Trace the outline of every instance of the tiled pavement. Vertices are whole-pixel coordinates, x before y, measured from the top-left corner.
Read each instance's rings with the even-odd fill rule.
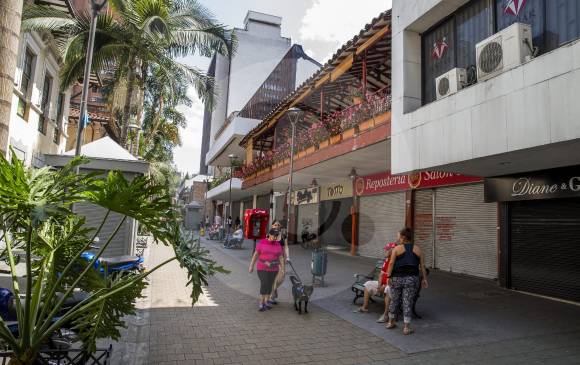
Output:
[[[130,327],[127,333],[139,343],[125,345],[125,351],[133,352],[131,356],[123,356],[119,364],[151,364],[161,365],[196,364],[373,364],[580,364],[580,335],[576,328],[547,335],[533,335],[463,346],[450,346],[444,349],[405,353],[388,341],[313,304],[308,315],[298,316],[289,303],[282,303],[270,311],[263,313],[257,311],[256,298],[250,294],[256,289],[256,278],[247,273],[247,263],[239,252],[227,252],[211,247],[212,254],[223,265],[233,272],[228,275],[219,275],[211,280],[205,295],[194,307],[190,308],[188,290],[184,287],[186,275],[175,263],[153,274],[150,299],[151,308],[140,313],[139,332]],[[161,261],[172,253],[169,248],[154,245],[150,252],[150,265]],[[424,341],[418,336],[410,336],[418,341]],[[333,300],[334,296],[328,296],[325,301]]]

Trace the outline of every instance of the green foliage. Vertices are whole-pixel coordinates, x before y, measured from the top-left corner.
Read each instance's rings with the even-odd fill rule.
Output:
[[[0,318],[0,338],[14,353],[14,361],[21,364],[33,364],[40,347],[53,332],[66,325],[76,328],[87,350],[94,351],[97,338],[117,339],[120,335],[119,328],[124,326],[123,317],[135,313],[135,304],[146,285],[145,277],[170,261],[177,260],[189,273],[193,301],[198,299],[202,285],[206,285],[208,276],[225,271],[209,258],[208,252],[180,231],[166,184],[160,184],[148,177],[138,177],[129,181],[119,172],[111,172],[105,175],[87,174],[75,174],[75,168],[85,161],[77,158],[60,170],[50,169],[28,169],[15,157],[10,163],[0,156],[0,228],[5,242],[12,275],[12,289],[15,295],[24,297],[24,301],[16,301],[19,336],[14,336]],[[122,218],[96,254],[95,260],[101,255],[122,227],[127,217],[137,219],[152,235],[156,242],[173,246],[177,256],[141,274],[103,275],[96,270],[92,261],[88,262],[80,258],[81,253],[87,250],[113,213],[121,214]],[[70,207],[74,204],[97,204],[107,212],[98,227],[86,227],[85,217],[75,214]],[[23,290],[19,285],[13,250],[17,247],[25,248],[26,284]],[[80,289],[88,296],[68,312],[61,313],[64,301]]]

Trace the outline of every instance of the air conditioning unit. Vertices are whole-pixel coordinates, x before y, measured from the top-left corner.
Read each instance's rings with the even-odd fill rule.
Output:
[[[436,92],[437,100],[455,93],[460,90],[466,85],[467,81],[466,70],[462,68],[455,68],[436,78],[435,82],[436,88]]]
[[[478,81],[484,81],[521,64],[532,55],[533,51],[532,40],[532,29],[530,25],[521,23],[514,23],[514,24],[476,44],[476,59],[477,75]]]

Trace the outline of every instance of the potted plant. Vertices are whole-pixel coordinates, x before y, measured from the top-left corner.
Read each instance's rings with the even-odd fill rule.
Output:
[[[352,98],[353,105],[361,104],[365,96],[364,93],[364,88],[361,86],[351,86],[350,91],[350,95]]]

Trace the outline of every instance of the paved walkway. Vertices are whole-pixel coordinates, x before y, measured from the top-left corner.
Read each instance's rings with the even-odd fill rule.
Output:
[[[263,313],[257,312],[257,279],[246,271],[250,250],[224,250],[215,243],[207,243],[215,259],[233,273],[211,279],[205,294],[193,308],[189,304],[189,290],[185,288],[186,274],[174,263],[153,274],[151,281],[150,308],[141,311],[136,332],[131,325],[127,333],[138,343],[123,346],[131,356],[116,354],[117,364],[136,364],[174,365],[181,364],[325,364],[580,364],[580,308],[544,300],[545,311],[527,316],[526,303],[539,299],[518,294],[515,307],[508,297],[499,300],[499,306],[507,310],[498,317],[488,316],[471,321],[469,312],[456,311],[463,305],[478,302],[484,309],[496,302],[484,297],[488,289],[475,288],[464,293],[464,302],[449,303],[446,308],[441,308],[441,296],[453,297],[451,291],[461,289],[460,283],[434,294],[424,296],[424,317],[434,316],[427,308],[439,306],[442,313],[452,312],[456,317],[426,318],[422,323],[417,320],[417,334],[403,338],[399,330],[387,331],[375,323],[372,315],[353,315],[346,283],[352,281],[352,271],[365,271],[374,260],[333,255],[329,267],[328,288],[315,288],[315,299],[308,315],[299,316],[291,306],[287,288],[281,290],[283,302],[270,311]],[[457,320],[463,319],[480,327],[469,333],[458,323],[451,329],[457,333],[446,332],[445,327],[437,322],[450,318]],[[307,255],[298,248],[291,254],[300,274],[308,272],[309,261]],[[168,247],[152,246],[149,265],[163,260],[173,253]],[[569,324],[562,323],[562,318],[569,318]],[[522,320],[509,321],[514,316]],[[522,323],[528,317],[527,326]],[[460,342],[462,336],[468,340]]]

